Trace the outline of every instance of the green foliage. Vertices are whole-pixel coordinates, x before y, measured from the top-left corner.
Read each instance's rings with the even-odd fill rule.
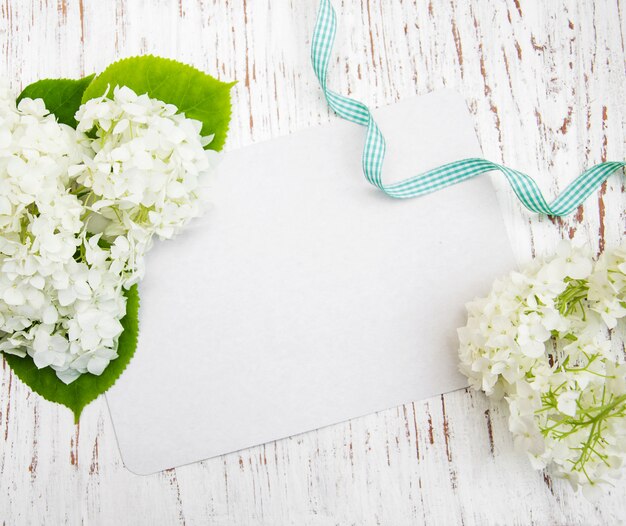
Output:
[[[84,374],[69,385],[64,384],[50,367],[38,369],[30,357],[23,358],[13,355],[5,354],[4,358],[16,376],[34,391],[46,399],[66,406],[73,411],[77,423],[83,408],[92,401],[111,387],[126,368],[136,349],[138,334],[138,318],[139,298],[136,285],[126,292],[127,301],[126,314],[121,321],[124,329],[119,338],[118,351],[118,358],[112,360],[101,375]]]
[[[83,102],[102,95],[116,86],[128,86],[140,95],[146,93],[151,97],[173,104],[188,117],[202,122],[202,136],[214,135],[214,140],[206,147],[220,151],[226,139],[231,113],[230,89],[236,83],[224,83],[192,67],[172,60],[149,56],[125,58],[112,64],[96,77],[91,75],[81,79],[47,79],[35,82],[24,89],[18,98],[18,102],[24,98],[43,99],[47,109],[61,122],[75,128],[77,124],[74,115]],[[77,423],[84,407],[111,387],[126,368],[136,349],[138,334],[138,318],[139,300],[137,287],[133,286],[126,294],[127,300],[126,316],[120,321],[124,328],[118,343],[118,358],[110,362],[101,375],[84,374],[67,386],[59,379],[51,368],[38,369],[31,358],[5,354],[4,358],[17,377],[45,399],[64,405],[72,410]]]
[[[89,84],[82,97],[83,102],[102,95],[116,86],[127,86],[139,94],[147,93],[151,97],[173,104],[188,117],[202,122],[202,136],[214,134],[214,139],[207,147],[216,150],[221,150],[226,139],[231,113],[230,90],[234,83],[224,83],[192,67],[173,60],[161,58],[149,55],[124,59],[110,65]]]
[[[48,111],[56,116],[58,121],[75,128],[77,124],[74,116],[81,104],[83,93],[94,77],[94,74],[81,79],[46,79],[38,81],[27,86],[18,97],[18,102],[24,98],[28,98],[35,99],[39,98],[43,99]]]

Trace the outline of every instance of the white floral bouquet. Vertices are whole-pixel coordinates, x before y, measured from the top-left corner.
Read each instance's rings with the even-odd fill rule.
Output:
[[[556,475],[568,479],[575,488],[582,487],[587,495],[620,475],[620,468],[626,456],[626,368],[623,344],[620,338],[613,338],[626,318],[626,246],[606,252],[595,263],[589,254],[566,243],[560,246],[557,255],[543,263],[535,262],[522,272],[513,272],[507,278],[496,281],[488,297],[475,300],[467,306],[469,314],[467,325],[459,330],[460,346],[460,369],[468,378],[472,387],[493,397],[506,399],[510,413],[509,425],[516,446],[527,453],[534,468],[541,469],[549,466]]]
[[[138,300],[135,285],[144,274],[144,258],[155,238],[170,239],[201,212],[200,199],[201,182],[215,165],[215,158],[224,141],[230,115],[229,85],[182,64],[154,57],[136,57],[113,64],[99,76],[76,80],[44,80],[31,85],[16,99],[4,84],[0,85],[0,347],[15,373],[42,396],[73,408],[77,418],[83,406],[112,385],[130,359],[136,345]]]

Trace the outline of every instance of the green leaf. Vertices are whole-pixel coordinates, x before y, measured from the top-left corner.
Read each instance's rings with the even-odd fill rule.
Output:
[[[171,60],[150,56],[127,58],[111,65],[96,77],[92,75],[79,80],[63,79],[48,79],[36,82],[26,87],[18,99],[27,98],[42,98],[48,110],[57,117],[57,121],[76,127],[74,116],[81,103],[104,94],[107,90],[119,85],[127,86],[140,94],[146,93],[151,97],[173,104],[188,117],[202,121],[202,135],[215,135],[208,148],[220,151],[225,142],[231,114],[230,89],[236,83],[224,83],[190,66]],[[77,422],[84,407],[112,386],[131,360],[137,346],[139,297],[135,285],[127,293],[127,311],[122,323],[124,330],[119,339],[117,358],[111,362],[100,376],[84,374],[69,385],[64,384],[50,368],[38,369],[30,358],[21,358],[14,355],[5,355],[5,360],[18,378],[47,400],[65,405],[73,411]]]
[[[59,122],[63,123],[75,128],[77,124],[74,116],[81,104],[82,97],[85,90],[94,77],[94,74],[81,79],[47,79],[41,80],[27,86],[18,97],[18,102],[24,98],[28,98],[35,99],[40,98],[44,100],[46,107],[50,113],[54,114]]]
[[[230,90],[235,83],[224,83],[190,66],[171,60],[149,55],[124,59],[112,64],[93,80],[84,93],[82,98],[83,102],[101,96],[118,85],[127,86],[139,94],[147,93],[151,97],[173,104],[188,117],[203,122],[202,136],[214,134],[214,139],[207,147],[216,150],[221,150],[226,139],[231,113]]]
[[[27,356],[23,358],[5,353],[4,358],[15,374],[20,379],[34,391],[46,399],[66,406],[74,412],[76,424],[84,407],[111,387],[126,368],[136,349],[138,333],[138,318],[139,298],[136,285],[126,291],[127,303],[125,316],[121,321],[124,329],[119,338],[118,347],[118,358],[112,360],[101,375],[97,376],[87,373],[82,375],[69,385],[64,384],[50,367],[38,369],[31,358]]]

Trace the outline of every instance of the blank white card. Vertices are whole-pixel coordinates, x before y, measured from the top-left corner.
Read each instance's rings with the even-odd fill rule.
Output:
[[[493,279],[514,268],[514,260],[490,178],[481,177],[421,198],[395,201],[367,183],[360,168],[365,129],[338,119],[333,123],[227,153],[212,184],[212,203],[207,213],[173,241],[158,243],[148,257],[146,279],[141,283],[140,334],[135,358],[107,397],[123,461],[134,473],[147,474],[285,437],[466,386],[466,381],[457,371],[457,328],[465,323],[464,303],[488,292]],[[374,111],[389,148],[383,177],[390,183],[444,163],[481,154],[466,107],[460,95],[444,90]]]

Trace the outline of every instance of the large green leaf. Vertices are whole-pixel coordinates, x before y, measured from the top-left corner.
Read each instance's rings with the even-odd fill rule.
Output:
[[[124,329],[119,338],[118,351],[118,358],[110,362],[101,375],[97,376],[88,373],[82,375],[69,385],[64,384],[50,367],[38,369],[30,357],[22,358],[14,355],[4,354],[5,359],[15,375],[34,391],[50,401],[65,405],[73,411],[77,423],[84,407],[111,387],[126,368],[136,349],[138,334],[138,317],[139,299],[136,285],[126,292],[127,301],[126,314],[121,321]]]
[[[108,88],[124,84],[140,94],[146,93],[151,97],[176,105],[185,115],[203,122],[202,135],[216,135],[208,147],[218,151],[224,146],[231,113],[230,89],[235,83],[224,83],[192,67],[174,61],[151,56],[127,58],[111,65],[96,78],[92,75],[79,80],[63,79],[48,79],[36,82],[26,87],[19,98],[42,98],[48,110],[56,116],[59,122],[76,127],[74,116],[81,103],[104,94]],[[5,355],[5,360],[16,375],[33,390],[48,400],[65,405],[73,411],[77,422],[84,407],[112,386],[131,360],[137,346],[139,297],[135,285],[127,293],[127,311],[122,323],[124,330],[119,339],[118,358],[112,361],[100,376],[84,374],[68,386],[60,381],[51,368],[37,369],[32,360],[11,355]]]
[[[33,99],[42,98],[48,111],[56,116],[58,121],[75,128],[77,124],[74,116],[81,104],[82,97],[85,90],[94,77],[93,74],[81,79],[43,79],[27,86],[18,97],[18,102],[24,98],[29,98]]]
[[[221,150],[225,142],[231,113],[230,90],[235,83],[224,83],[190,66],[171,60],[149,55],[124,59],[110,65],[89,84],[82,97],[83,102],[102,95],[116,86],[127,86],[139,94],[147,93],[151,97],[173,104],[188,117],[198,120],[203,123],[202,132],[204,136],[214,134],[214,138],[207,148]]]

